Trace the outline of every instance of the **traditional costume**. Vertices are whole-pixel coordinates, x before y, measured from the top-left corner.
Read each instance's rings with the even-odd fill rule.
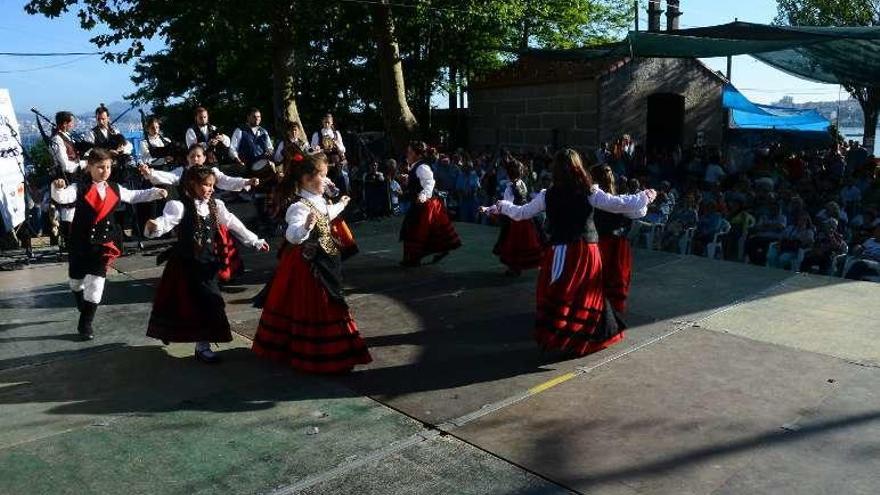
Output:
[[[157,259],[159,263],[168,259],[154,299],[147,335],[165,342],[228,342],[233,339],[225,312],[225,304],[219,290],[218,277],[223,257],[223,240],[220,234],[221,227],[234,234],[244,244],[258,249],[265,242],[245,227],[240,220],[227,209],[222,201],[214,199],[196,200],[186,197],[181,201],[169,201],[164,208],[163,215],[156,219],[158,226],[155,231],[145,233],[150,237],[159,237],[177,227],[177,242]]]
[[[541,263],[536,292],[537,297],[535,339],[545,349],[556,349],[579,355],[587,355],[623,340],[625,325],[605,297],[602,275],[602,262],[598,246],[598,236],[593,219],[594,208],[635,217],[644,216],[650,199],[645,191],[635,195],[619,196],[609,195],[594,185],[589,192],[570,191],[555,187],[542,191],[528,204],[518,206],[509,201],[500,201],[498,205],[488,209],[487,213],[501,213],[517,221],[528,219],[546,210],[550,249],[546,250]]]
[[[221,264],[219,270],[219,280],[224,283],[243,273],[244,267],[243,262],[232,237],[224,224],[219,224],[218,229],[218,236],[220,243],[217,253]],[[187,167],[178,167],[170,171],[160,171],[151,169],[150,174],[147,178],[152,184],[168,186],[179,185],[182,175]],[[216,188],[228,191],[241,191],[248,186],[249,179],[225,175],[217,167],[213,167],[212,171],[216,178]]]
[[[540,228],[533,219],[516,221],[502,216],[500,234],[492,252],[499,257],[501,262],[509,268],[514,273],[524,270],[538,267],[543,256],[544,246],[542,241]],[[517,206],[525,205],[528,201],[528,189],[524,181],[518,179],[507,186],[503,195],[503,199]]]
[[[113,241],[119,237],[120,228],[112,213],[120,203],[138,203],[152,201],[162,198],[163,191],[158,188],[143,190],[129,190],[112,182],[94,182],[90,180],[72,184],[60,189],[52,187],[51,194],[52,199],[61,204],[73,204],[75,212],[71,223],[69,242],[69,283],[80,313],[78,331],[84,338],[92,338],[92,324],[97,308],[101,301],[108,267],[121,253],[121,247]]]
[[[632,251],[627,235],[632,225],[632,220],[625,215],[599,210],[595,214],[594,218],[599,240],[599,248],[602,260],[602,267],[605,296],[609,301],[614,310],[621,314],[626,313],[626,303],[630,286],[632,267]]]
[[[189,148],[195,144],[200,144],[204,147],[206,155],[206,163],[213,165],[219,163],[219,159],[230,146],[231,142],[229,137],[219,132],[216,126],[208,124],[203,126],[197,125],[193,125],[188,128],[185,134],[185,139],[186,147]],[[209,141],[215,137],[218,138],[218,144],[214,146],[209,145]]]
[[[344,209],[344,204],[329,204],[322,196],[303,190],[287,211],[285,237],[287,244],[269,288],[253,345],[256,354],[288,365],[300,371],[314,373],[336,373],[349,372],[355,365],[371,363],[371,357],[364,342],[361,338],[344,297],[341,278],[340,245],[332,235],[330,224]],[[310,212],[317,217],[317,223],[310,230],[306,224]]]
[[[73,141],[69,134],[65,132],[56,130],[53,134],[51,140],[51,150],[53,159],[61,175],[69,185],[79,181],[82,176],[81,172],[86,166],[86,160],[81,160]],[[52,200],[58,210],[60,219],[62,223],[62,235],[66,240],[69,234],[70,224],[74,217],[74,206],[73,201],[65,204]]]
[[[422,161],[417,161],[411,167],[405,195],[411,204],[403,221],[399,240],[404,242],[404,265],[418,265],[421,259],[430,254],[437,254],[438,259],[461,246],[461,242],[440,199],[434,196],[434,187],[435,183],[433,173],[429,165]]]

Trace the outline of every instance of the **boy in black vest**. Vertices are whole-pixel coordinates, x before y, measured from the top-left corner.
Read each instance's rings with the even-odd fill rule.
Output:
[[[75,210],[70,235],[69,260],[69,281],[80,315],[77,329],[84,341],[93,337],[92,322],[101,299],[108,267],[121,253],[121,249],[113,240],[118,234],[119,227],[112,214],[120,202],[137,203],[152,201],[163,198],[168,194],[165,190],[158,188],[143,190],[129,190],[109,181],[112,165],[112,154],[103,148],[93,148],[88,158],[85,181],[68,185],[62,178],[52,182],[51,198],[60,204],[73,203]]]

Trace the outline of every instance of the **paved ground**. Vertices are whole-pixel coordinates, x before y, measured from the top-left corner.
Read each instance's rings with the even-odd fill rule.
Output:
[[[66,287],[64,265],[44,264],[0,275],[0,494],[83,493],[555,494],[576,492],[606,494],[748,494],[877,493],[880,486],[880,343],[880,325],[875,318],[880,286],[647,251],[638,251],[626,342],[584,359],[561,361],[540,353],[530,338],[535,273],[514,280],[505,276],[490,252],[497,230],[474,225],[457,225],[466,245],[437,266],[408,271],[397,266],[396,221],[362,223],[355,229],[363,251],[345,265],[351,305],[375,361],[346,377],[330,379],[302,375],[255,359],[247,349],[259,315],[247,302],[273,270],[274,255],[247,254],[247,275],[227,292],[228,312],[239,337],[221,350],[225,363],[212,367],[194,362],[188,345],[163,346],[143,336],[154,286],[161,271],[150,255],[121,258],[96,321],[97,339],[83,344],[73,337],[76,313]]]

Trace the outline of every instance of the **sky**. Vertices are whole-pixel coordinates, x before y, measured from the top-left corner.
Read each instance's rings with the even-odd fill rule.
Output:
[[[135,88],[130,80],[131,66],[103,63],[98,56],[51,58],[16,57],[0,56],[0,88],[9,88],[16,111],[26,111],[34,106],[48,115],[62,109],[78,112],[90,112],[102,102],[122,101],[124,95],[132,93]],[[0,0],[0,52],[90,52],[96,49],[88,40],[97,33],[81,30],[76,15],[68,14],[56,19],[28,15],[23,11],[24,0]],[[837,101],[839,92],[838,86],[810,82],[787,75],[747,56],[735,57],[733,62],[732,81],[747,97],[758,103],[774,102],[786,95],[794,96],[795,102],[818,101]],[[682,27],[693,27],[731,22],[736,18],[742,21],[770,23],[776,14],[776,2],[772,0],[682,0]],[[726,71],[726,59],[704,59],[714,70]],[[642,30],[647,24],[645,11],[640,13]],[[160,42],[147,45],[154,49],[162,48]],[[440,96],[435,102],[443,104],[447,100]]]

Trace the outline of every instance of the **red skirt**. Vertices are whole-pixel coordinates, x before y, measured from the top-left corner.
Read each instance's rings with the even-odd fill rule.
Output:
[[[630,244],[627,238],[613,235],[600,236],[599,247],[601,254],[605,296],[609,301],[615,311],[622,314],[626,312],[626,303],[628,296],[631,278],[632,264],[632,253]]]
[[[228,282],[243,273],[244,267],[242,259],[236,246],[234,239],[225,225],[218,225],[218,233],[219,243],[217,247],[218,255],[221,265],[218,276],[220,282]]]
[[[498,240],[492,252],[499,257],[501,262],[510,268],[516,270],[524,270],[539,267],[544,250],[537,228],[533,220],[529,219],[520,221],[509,221],[502,226]]]
[[[368,363],[372,360],[366,345],[360,336],[348,308],[343,302],[330,298],[325,287],[312,273],[310,264],[302,257],[302,246],[296,245],[286,249],[268,291],[252,348],[257,355],[284,363],[300,371],[312,373],[340,373],[350,371],[355,365]]]
[[[604,296],[601,259],[598,245],[581,240],[564,245],[556,245],[546,250],[541,265],[537,285],[537,301],[535,338],[543,348],[563,350],[579,355],[586,355],[613,345],[623,339],[625,326],[617,316]]]
[[[461,246],[461,241],[448,216],[445,208],[439,198],[432,198],[423,204],[413,204],[408,212],[401,229],[400,240],[404,242],[404,260],[411,262],[417,262],[427,255],[451,251]]]
[[[147,336],[170,342],[232,342],[232,336],[229,323],[225,313],[225,304],[218,287],[215,263],[203,263],[193,260],[185,260],[172,254],[164,270],[154,297],[153,305],[148,326]]]

